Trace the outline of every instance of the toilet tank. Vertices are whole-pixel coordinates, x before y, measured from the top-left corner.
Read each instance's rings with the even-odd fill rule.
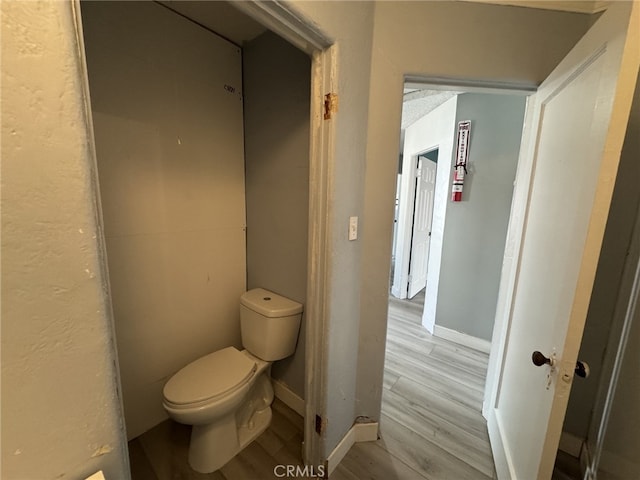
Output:
[[[240,309],[242,344],[252,354],[266,361],[276,361],[287,357],[293,354],[295,350],[299,331],[303,307],[300,303],[261,288],[246,291],[241,297]]]

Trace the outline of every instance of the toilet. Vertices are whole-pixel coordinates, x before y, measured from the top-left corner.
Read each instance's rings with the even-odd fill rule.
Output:
[[[240,313],[243,350],[227,347],[202,357],[187,365],[170,378],[163,390],[163,406],[173,420],[183,424],[193,425],[189,449],[189,464],[195,470],[202,473],[209,473],[219,469],[223,466],[267,428],[271,420],[271,405],[274,395],[270,377],[271,362],[291,356],[295,351],[302,313],[302,304],[260,288],[245,292],[240,299]]]

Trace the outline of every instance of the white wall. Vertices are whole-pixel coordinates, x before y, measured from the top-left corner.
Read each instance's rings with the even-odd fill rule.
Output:
[[[309,132],[311,59],[270,31],[243,45],[243,63],[247,224],[247,276],[248,288],[263,287],[305,304],[307,283],[309,171]],[[300,397],[304,399],[305,377],[305,335],[306,317],[304,313],[296,351],[291,357],[275,363],[272,368],[272,377],[281,381]]]
[[[404,75],[450,77],[502,82],[506,81],[532,85],[539,84],[589,27],[589,16],[577,14],[504,6],[447,2],[376,2],[366,153],[367,157],[364,196],[364,217],[361,230],[362,246],[361,276],[358,285],[361,296],[357,391],[358,403],[357,414],[378,418],[381,399],[389,281],[389,263],[392,240],[393,210]]]
[[[471,120],[471,134],[469,147],[468,174],[465,178],[463,201],[454,203],[447,199],[446,205],[447,211],[437,303],[436,325],[491,342],[508,222],[523,125],[526,97],[522,96],[469,93],[458,96],[456,122]]]
[[[449,196],[456,129],[456,115],[458,98],[456,95],[408,127],[405,132],[403,171],[401,188],[400,211],[398,223],[398,245],[403,249],[396,257],[394,288],[398,285],[406,285],[407,280],[406,275],[401,275],[408,270],[409,254],[411,246],[411,230],[403,227],[411,227],[412,208],[415,194],[413,187],[413,176],[409,173],[414,171],[418,154],[435,147],[439,147],[433,213],[423,320],[423,324],[432,334],[436,321],[436,311],[445,228],[445,217]]]
[[[115,351],[101,245],[96,224],[96,190],[92,180],[94,166],[88,147],[88,136],[71,6],[69,2],[1,2],[2,22],[2,348],[2,455],[0,476],[6,480],[23,479],[84,478],[101,468],[109,479],[129,478]]]
[[[239,297],[245,290],[245,203],[243,147],[241,55],[239,48],[153,2],[82,2],[82,6],[105,233],[128,437],[134,438],[168,417],[162,406],[162,389],[170,376],[196,358],[231,344],[241,348],[239,322]]]

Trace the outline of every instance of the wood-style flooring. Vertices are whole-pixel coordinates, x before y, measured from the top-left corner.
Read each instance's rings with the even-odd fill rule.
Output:
[[[481,414],[484,387],[488,358],[487,354],[432,336],[420,325],[424,301],[424,292],[410,302],[390,298],[382,412],[380,423],[380,439],[376,442],[361,443],[354,445],[330,478],[340,479],[455,480],[480,480],[496,478],[485,420]]]
[[[135,439],[129,442],[129,454],[131,466],[132,480],[269,480],[278,478],[274,473],[274,468],[278,465],[302,465],[303,418],[276,398],[272,406],[273,414],[271,423],[267,430],[221,469],[213,473],[203,474],[193,471],[188,464],[188,449],[191,427],[167,420]]]
[[[424,299],[423,295],[411,302],[390,301],[382,412],[379,441],[355,444],[330,476],[331,480],[465,480],[479,480],[496,478],[485,422],[480,413],[487,365],[488,355],[432,336],[419,325]],[[276,399],[272,424],[266,432],[218,472],[210,474],[199,474],[191,470],[186,462],[190,428],[167,420],[129,443],[133,480],[179,480],[183,479],[250,480],[275,479],[274,466],[281,464],[301,465],[301,446],[303,435],[303,419]]]

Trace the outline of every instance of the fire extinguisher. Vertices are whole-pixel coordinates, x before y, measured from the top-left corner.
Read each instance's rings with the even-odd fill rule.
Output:
[[[464,183],[464,178],[467,171],[466,167],[467,163],[469,146],[471,121],[469,120],[458,122],[456,157],[456,160],[454,166],[454,170],[451,201],[458,202],[462,201],[462,195]]]

